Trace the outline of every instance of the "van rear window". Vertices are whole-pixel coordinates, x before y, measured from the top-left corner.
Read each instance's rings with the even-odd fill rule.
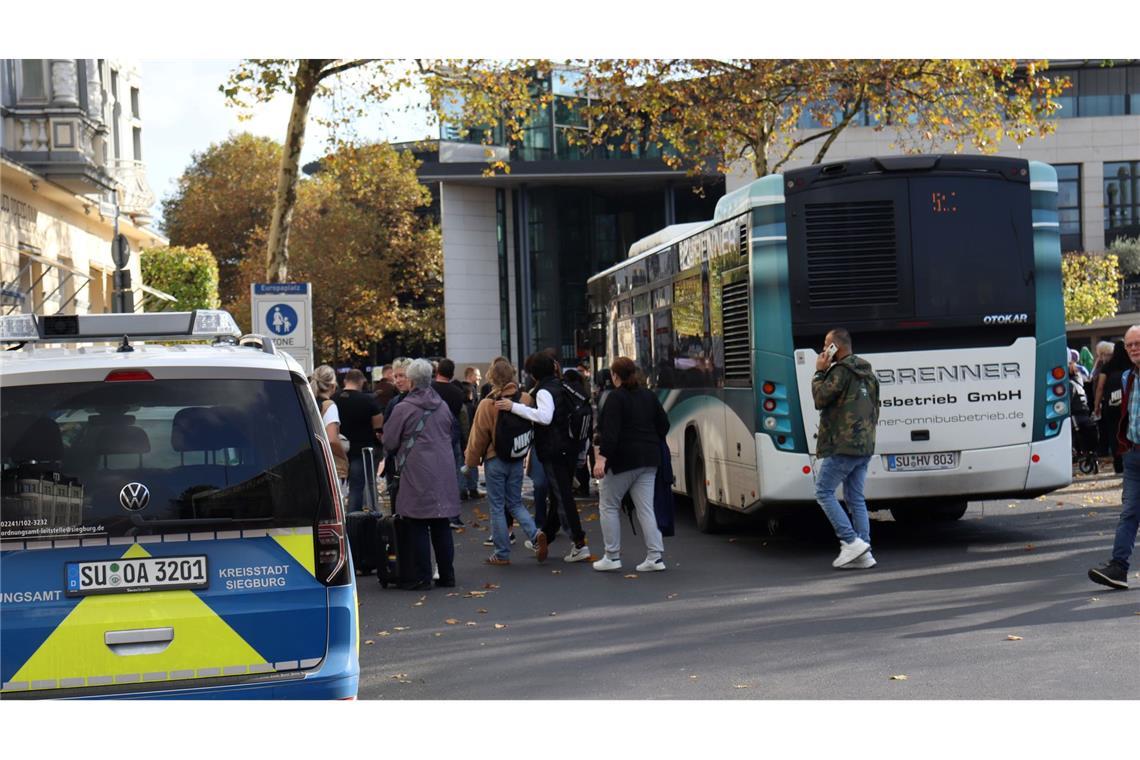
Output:
[[[5,387],[0,398],[0,448],[2,452],[2,490],[0,494],[0,536],[5,540],[73,538],[311,525],[328,490],[297,386],[287,380],[181,379],[139,382],[75,383]]]

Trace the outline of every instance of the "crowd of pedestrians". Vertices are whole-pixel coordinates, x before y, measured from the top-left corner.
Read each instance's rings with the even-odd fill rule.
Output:
[[[670,493],[671,471],[664,489],[657,487],[670,457],[665,440],[670,421],[657,396],[646,389],[636,362],[621,356],[593,379],[585,363],[564,371],[552,348],[529,356],[521,374],[505,356],[492,359],[485,380],[477,367],[466,367],[459,381],[453,360],[397,359],[384,368],[371,393],[364,392],[364,374],[349,370],[338,394],[335,372],[325,364],[314,371],[311,381],[350,512],[362,508],[365,480],[361,452],[368,446],[383,448],[381,468],[394,513],[406,519],[415,577],[400,587],[419,589],[455,585],[453,529],[461,529],[460,502],[479,497],[479,472],[482,467],[490,510],[487,565],[510,566],[517,524],[527,550],[541,563],[562,532],[571,540],[562,561],[569,563],[591,560],[595,571],[622,570],[621,513],[624,505],[636,517],[646,553],[638,572],[665,571],[660,492]],[[840,550],[831,565],[840,569],[870,569],[878,563],[871,552],[870,520],[863,493],[879,415],[879,386],[872,365],[854,353],[852,335],[837,327],[826,335],[811,383],[812,399],[820,417],[817,441],[816,500],[835,531]],[[1089,429],[1098,454],[1112,458],[1115,472],[1123,475],[1122,509],[1109,562],[1087,571],[1091,581],[1124,589],[1140,517],[1140,394],[1134,391],[1140,361],[1140,326],[1133,326],[1122,341],[1098,344],[1095,359],[1072,350],[1068,361],[1074,431],[1081,439]],[[574,497],[589,495],[591,475],[597,480],[603,555],[592,555]],[[533,514],[524,505],[521,491],[527,474],[535,487]],[[835,494],[842,485],[843,503]]]

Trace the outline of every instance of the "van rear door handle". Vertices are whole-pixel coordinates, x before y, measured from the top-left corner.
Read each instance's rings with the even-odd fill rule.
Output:
[[[161,652],[167,648],[174,639],[174,631],[172,627],[161,628],[135,629],[112,631],[105,632],[104,640],[106,645],[115,653],[121,655],[153,654]]]

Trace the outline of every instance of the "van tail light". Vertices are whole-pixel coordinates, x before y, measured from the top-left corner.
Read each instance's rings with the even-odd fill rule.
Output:
[[[344,514],[341,504],[339,486],[334,467],[332,453],[328,443],[319,436],[314,436],[320,445],[323,456],[328,489],[327,499],[322,497],[316,527],[315,539],[316,561],[316,578],[325,585],[346,585],[349,581],[347,567],[347,544]]]

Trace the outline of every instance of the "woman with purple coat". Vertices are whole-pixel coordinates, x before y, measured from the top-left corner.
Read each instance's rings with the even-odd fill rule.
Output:
[[[408,366],[406,374],[412,389],[399,405],[395,406],[383,429],[382,444],[400,466],[395,510],[406,522],[407,543],[403,550],[410,553],[415,576],[401,581],[400,588],[414,590],[430,589],[432,574],[431,552],[434,551],[439,574],[438,587],[455,587],[454,550],[450,519],[459,515],[460,509],[455,474],[451,435],[453,418],[446,404],[430,385],[434,374],[431,362],[418,358]]]

